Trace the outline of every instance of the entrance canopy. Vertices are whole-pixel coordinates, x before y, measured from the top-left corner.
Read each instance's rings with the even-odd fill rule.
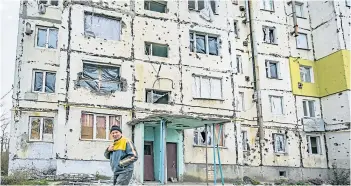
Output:
[[[207,118],[199,117],[181,115],[161,114],[157,114],[155,115],[151,115],[144,118],[139,119],[135,119],[127,123],[127,124],[132,125],[136,125],[142,123],[147,126],[156,126],[160,125],[160,121],[162,121],[167,124],[167,128],[180,129],[189,129],[193,128],[202,127],[206,125],[218,124],[222,124],[230,122],[232,120],[220,118],[215,118],[205,117]]]

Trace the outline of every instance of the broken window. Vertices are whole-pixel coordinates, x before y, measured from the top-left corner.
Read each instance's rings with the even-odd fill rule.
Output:
[[[54,93],[55,91],[56,73],[54,72],[45,71],[35,70],[34,73],[33,88],[33,92],[39,92]]]
[[[167,2],[165,1],[152,1],[148,0],[150,1],[144,1],[144,9],[147,10],[148,10],[161,13],[166,13],[167,6]]]
[[[307,136],[308,148],[308,153],[311,154],[321,154],[321,152],[320,137],[318,136]]]
[[[298,36],[296,38],[296,43],[297,49],[308,49],[308,45],[307,34],[302,33],[298,33]]]
[[[194,76],[193,89],[193,97],[196,98],[215,99],[221,99],[222,97],[222,84],[221,79],[217,78],[201,76]]]
[[[146,101],[147,103],[164,104],[168,104],[169,102],[169,98],[170,92],[166,91],[147,90],[146,91]]]
[[[121,116],[104,115],[100,114],[88,113],[82,113],[81,118],[81,139],[90,140],[112,140],[112,137],[111,137],[109,132],[110,128],[114,125],[122,127],[121,126]]]
[[[313,100],[303,100],[303,106],[304,116],[307,117],[315,117],[315,101]]]
[[[263,0],[259,1],[261,2],[261,7],[262,7],[261,9],[270,11],[274,11],[274,0]]]
[[[37,47],[48,48],[55,49],[57,48],[58,34],[58,29],[54,28],[44,27],[41,26],[37,28],[37,41],[36,43]]]
[[[99,65],[88,63],[83,63],[83,75],[79,82],[80,82],[80,86],[96,91],[96,92],[111,93],[118,90],[121,90],[120,73],[120,69],[119,67],[111,66]]]
[[[245,109],[245,103],[244,96],[244,92],[239,92],[238,110],[240,111],[244,111]]]
[[[205,8],[205,1],[203,0],[188,0],[188,9],[191,10],[195,10],[200,11]],[[216,1],[214,0],[210,0],[209,3],[210,3],[209,5],[213,13],[216,13],[217,12],[217,8]]]
[[[274,138],[274,152],[277,153],[285,153],[285,135],[283,134],[273,134]]]
[[[30,140],[37,141],[49,141],[49,142],[53,141],[53,128],[54,124],[53,122],[53,118],[47,117],[31,117],[29,118],[30,122]]]
[[[248,145],[247,141],[248,143],[247,135],[247,131],[243,131],[241,132],[242,142],[242,149],[243,151],[247,151],[248,149]]]
[[[238,22],[236,19],[234,22],[234,33],[236,38],[239,38],[239,31],[238,26]]]
[[[224,126],[222,126],[222,129],[220,138],[219,140],[220,125],[218,124],[216,125],[215,126],[215,131],[213,131],[213,126],[211,125],[207,127],[207,135],[206,132],[205,127],[201,127],[194,129],[194,145],[205,146],[207,141],[207,145],[212,147],[213,143],[213,132],[215,132],[215,136],[218,146],[224,146]]]
[[[300,77],[302,82],[314,83],[313,82],[313,74],[312,67],[308,66],[304,66],[300,65]]]
[[[280,75],[278,71],[279,67],[279,63],[276,61],[266,60],[266,77],[268,78],[275,79],[279,79],[279,75]]]
[[[120,20],[106,16],[100,15],[95,14],[86,12],[84,21],[85,35],[97,38],[100,38],[108,40],[114,40],[119,41],[120,39],[121,29]]]
[[[168,47],[167,45],[152,43],[147,43],[146,41],[145,46],[145,54],[148,55],[163,57],[168,57]]]
[[[271,27],[264,26],[262,29],[263,31],[263,41],[266,43],[272,44],[276,44],[275,35],[275,28]]]
[[[190,51],[192,52],[196,51],[196,53],[199,53],[213,55],[218,55],[218,40],[217,36],[213,36],[206,34],[197,33],[193,32],[190,32]]]
[[[279,96],[270,96],[271,112],[274,114],[278,115],[282,115],[283,113],[283,97]]]
[[[241,55],[236,55],[236,65],[237,73],[239,74],[243,74],[242,62],[242,58]]]

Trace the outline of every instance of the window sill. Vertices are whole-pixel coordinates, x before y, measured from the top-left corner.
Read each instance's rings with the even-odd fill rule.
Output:
[[[199,53],[190,51],[191,54],[199,55],[203,55],[207,57],[212,56],[220,57],[218,56],[220,55],[215,55],[209,54]]]
[[[268,79],[273,80],[284,80],[281,78],[277,78],[267,77]]]
[[[271,10],[263,9],[259,9],[262,11],[270,12],[271,13],[275,13],[275,10]]]
[[[224,99],[220,99],[210,98],[193,98],[193,100],[204,100],[217,101],[224,101]]]
[[[275,45],[278,46],[278,44],[277,43],[273,43],[263,42],[265,44]]]
[[[47,50],[51,50],[52,51],[57,50],[57,48],[53,48],[43,47],[35,46],[36,49]]]
[[[279,156],[286,156],[289,154],[286,152],[274,152],[274,155]]]
[[[306,48],[298,48],[298,46],[296,49],[309,51],[312,49]]]
[[[297,18],[302,19],[306,19],[308,18],[304,17],[297,16]]]
[[[53,141],[49,141],[35,140],[28,140],[27,143],[39,143],[37,142],[42,143],[55,143]]]
[[[206,148],[206,147],[207,146],[200,145],[193,145],[193,147],[202,148]],[[229,149],[227,147],[223,146],[218,146],[218,148],[223,149]],[[213,148],[213,145],[210,145],[208,146],[207,147],[208,148]]]

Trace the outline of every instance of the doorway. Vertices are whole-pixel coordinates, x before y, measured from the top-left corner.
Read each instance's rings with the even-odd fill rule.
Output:
[[[167,142],[166,146],[167,154],[167,180],[173,179],[177,178],[177,143],[171,143]]]
[[[153,146],[153,142],[147,141],[145,141],[144,144],[144,181],[154,181],[154,163]]]

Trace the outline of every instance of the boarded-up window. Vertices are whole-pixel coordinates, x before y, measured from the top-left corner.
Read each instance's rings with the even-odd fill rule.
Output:
[[[106,16],[94,14],[94,15],[90,13],[86,12],[84,21],[85,35],[88,36],[105,39],[108,40],[120,40],[120,36],[121,32],[120,28],[121,28],[119,20]]]
[[[209,77],[201,76],[194,76],[193,83],[193,97],[196,98],[215,99],[221,99],[222,97],[222,80],[218,78]]]
[[[53,93],[55,92],[56,74],[55,72],[51,72],[38,70],[35,70],[33,74],[34,74],[33,85],[33,92],[40,92]]]
[[[54,125],[53,122],[53,118],[45,117],[31,117],[29,118],[30,122],[30,127],[29,125],[30,131],[30,140],[37,141],[53,141],[53,129]]]
[[[82,113],[81,120],[81,139],[92,140],[112,140],[112,137],[111,137],[109,132],[110,128],[114,125],[120,126],[121,128],[121,116],[105,115],[90,113]]]
[[[222,126],[221,134],[219,134],[220,132],[220,125],[218,124],[216,125],[215,126],[215,131],[213,130],[213,126],[211,125],[207,127],[207,134],[205,128],[206,127],[201,127],[194,129],[194,145],[196,145],[205,146],[207,141],[208,146],[212,146],[213,144],[213,132],[215,132],[215,140],[217,145],[218,143],[218,146],[224,146],[224,126]]]
[[[273,134],[274,138],[274,152],[279,153],[285,153],[285,135],[283,134]]]

